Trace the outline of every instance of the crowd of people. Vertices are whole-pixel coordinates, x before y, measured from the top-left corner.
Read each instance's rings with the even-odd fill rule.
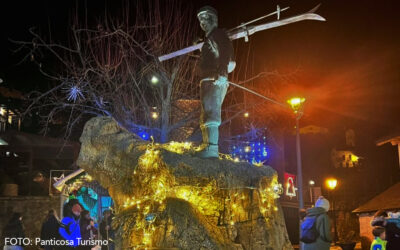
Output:
[[[307,210],[300,211],[301,223],[301,242],[303,250],[329,250],[332,242],[331,230],[331,226],[328,214],[326,213],[329,211],[330,205],[328,200],[321,196],[316,202],[314,207]],[[371,223],[372,228],[371,232],[374,238],[370,248],[372,250],[400,250],[400,212],[396,213],[381,210],[376,212]]]
[[[94,240],[99,238],[99,232],[102,239],[108,242],[100,246],[102,250],[114,250],[115,248],[113,241],[114,237],[114,232],[111,226],[112,218],[112,214],[110,210],[103,211],[103,218],[98,228],[91,216],[89,211],[84,209],[77,199],[71,199],[63,206],[63,219],[60,221],[55,210],[49,210],[47,215],[42,225],[40,238],[42,242],[48,242],[40,246],[45,250],[64,249],[89,250],[95,247]],[[328,200],[321,196],[316,202],[314,207],[307,210],[300,211],[301,221],[301,242],[303,250],[329,250],[332,242],[330,218],[327,213],[330,208],[330,204]],[[374,239],[371,246],[371,250],[400,250],[400,212],[394,213],[381,210],[376,212],[371,223]],[[24,238],[25,236],[21,213],[14,213],[9,221],[3,229],[2,234],[2,238]],[[3,250],[23,250],[23,244],[6,244]],[[47,244],[52,241],[63,240],[71,242],[71,244]]]
[[[395,213],[391,212],[387,212],[383,210],[378,210],[375,214],[371,224],[373,228],[373,234],[375,238],[371,246],[371,250],[400,250],[400,212]]]
[[[104,210],[99,230],[91,216],[89,211],[84,209],[77,199],[71,199],[63,206],[63,220],[59,219],[55,210],[50,209],[41,227],[40,242],[39,246],[45,250],[61,250],[65,249],[88,250],[98,246],[96,239],[99,239],[99,231],[102,241],[107,243],[99,246],[103,250],[114,250],[115,248],[113,241],[114,236],[114,232],[111,226],[112,214],[110,210]],[[2,238],[3,240],[7,238],[11,239],[24,238],[25,236],[21,213],[14,213],[9,221],[3,229]],[[19,244],[9,243],[5,242],[4,250],[24,250],[24,247],[19,240]]]

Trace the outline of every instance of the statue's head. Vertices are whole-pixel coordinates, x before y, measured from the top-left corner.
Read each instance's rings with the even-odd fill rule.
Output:
[[[208,35],[212,30],[218,26],[218,23],[217,10],[210,6],[204,6],[198,10],[197,14],[198,20],[199,18],[200,25],[203,31],[205,31],[206,35]]]

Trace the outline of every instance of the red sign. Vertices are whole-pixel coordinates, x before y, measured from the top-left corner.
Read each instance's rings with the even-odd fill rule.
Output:
[[[291,197],[295,197],[296,195],[297,188],[296,187],[296,176],[285,172],[284,174],[285,186],[285,195]]]

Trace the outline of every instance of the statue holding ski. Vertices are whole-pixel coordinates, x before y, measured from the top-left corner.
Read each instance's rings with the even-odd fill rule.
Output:
[[[217,12],[212,6],[205,6],[198,10],[197,15],[200,25],[205,34],[205,38],[203,42],[159,57],[160,62],[171,59],[178,56],[184,55],[196,50],[201,49],[200,61],[198,65],[200,77],[200,91],[201,105],[200,126],[202,134],[202,145],[201,150],[197,152],[196,156],[203,158],[217,158],[219,154],[218,147],[219,127],[221,123],[221,107],[229,84],[242,89],[274,103],[279,104],[280,103],[245,87],[228,81],[228,74],[234,70],[236,63],[234,62],[233,49],[231,40],[242,38],[247,42],[250,36],[257,32],[305,20],[310,20],[325,21],[324,18],[314,13],[319,6],[318,6],[306,13],[284,19],[280,19],[281,12],[286,11],[288,7],[281,9],[277,5],[277,11],[271,13],[240,25],[228,31],[218,28],[218,17]],[[276,15],[278,20],[258,25],[248,26],[251,24],[272,15]]]

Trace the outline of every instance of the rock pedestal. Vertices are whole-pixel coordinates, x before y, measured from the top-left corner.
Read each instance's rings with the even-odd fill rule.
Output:
[[[108,190],[115,203],[115,215],[112,226],[117,232],[117,249],[165,248],[175,249],[292,249],[287,234],[282,212],[277,200],[282,189],[277,180],[276,172],[268,166],[255,166],[242,162],[237,162],[227,159],[201,159],[193,157],[194,149],[189,143],[179,143],[157,144],[143,141],[121,128],[112,119],[104,117],[96,117],[87,122],[80,140],[82,144],[78,161],[78,165],[84,169],[104,187]]]

